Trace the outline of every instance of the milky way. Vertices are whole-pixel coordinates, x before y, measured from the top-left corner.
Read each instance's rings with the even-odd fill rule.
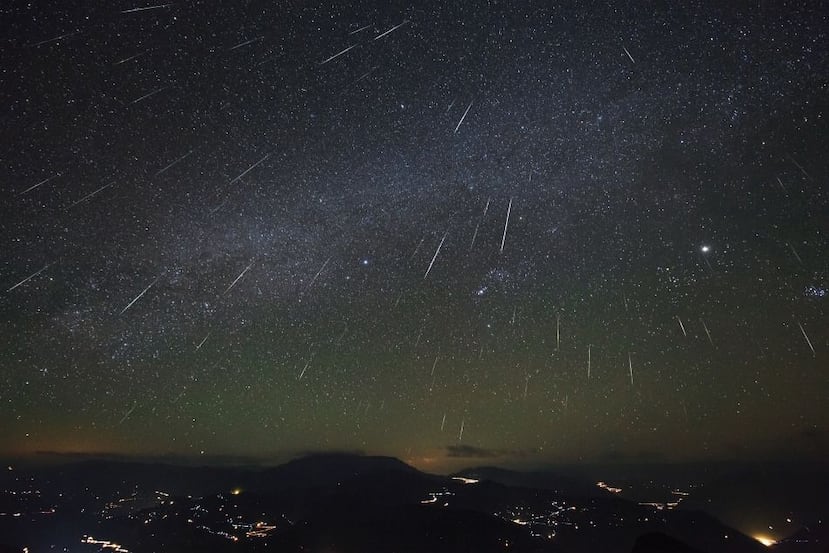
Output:
[[[312,450],[358,450],[397,455],[425,467],[478,457],[535,462],[616,459],[714,459],[826,454],[829,256],[828,135],[829,15],[821,6],[788,8],[765,2],[743,9],[704,3],[676,6],[611,3],[587,9],[580,3],[367,3],[351,7],[262,2],[143,4],[120,1],[103,6],[33,4],[4,10],[3,100],[0,334],[0,453],[51,451],[274,459]]]

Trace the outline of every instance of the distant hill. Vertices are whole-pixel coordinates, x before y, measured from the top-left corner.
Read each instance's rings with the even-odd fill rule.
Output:
[[[367,456],[343,453],[332,453],[330,454],[313,454],[298,458],[277,467],[265,470],[259,475],[258,482],[282,487],[303,486],[329,486],[336,485],[355,478],[384,473],[391,473],[415,475],[424,475],[420,471],[393,457],[373,456]]]

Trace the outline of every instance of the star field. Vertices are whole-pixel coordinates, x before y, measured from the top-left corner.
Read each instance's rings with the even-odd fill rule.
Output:
[[[119,1],[103,6],[39,3],[4,8],[3,98],[0,335],[0,452],[17,456],[41,451],[277,459],[307,450],[356,450],[395,455],[427,468],[478,456],[509,462],[718,459],[826,455],[829,257],[827,180],[828,12],[819,5],[728,7],[706,2],[666,5],[507,2],[326,5],[269,2],[140,4]]]

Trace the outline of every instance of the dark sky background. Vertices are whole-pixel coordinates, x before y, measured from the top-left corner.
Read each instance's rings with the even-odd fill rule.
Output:
[[[0,258],[0,454],[24,456],[43,451],[273,461],[310,450],[354,450],[393,455],[433,471],[456,465],[563,462],[818,459],[829,454],[829,320],[829,197],[826,186],[829,171],[829,12],[820,2],[767,2],[724,7],[718,2],[478,2],[436,3],[180,2],[164,4],[118,2],[17,2],[3,8]]]

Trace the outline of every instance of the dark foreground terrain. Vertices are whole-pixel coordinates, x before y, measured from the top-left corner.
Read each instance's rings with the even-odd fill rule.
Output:
[[[160,464],[92,461],[38,468],[7,467],[0,482],[0,551],[50,551],[138,553],[153,552],[243,552],[256,551],[373,553],[378,552],[631,552],[763,552],[769,548],[699,510],[682,507],[690,492],[672,489],[666,502],[636,502],[624,498],[610,485],[546,474],[542,484],[526,474],[489,469],[471,469],[453,477],[425,474],[393,458],[317,454],[274,468],[260,469],[186,467]],[[815,523],[769,549],[782,553],[817,553],[827,551],[826,527]]]

